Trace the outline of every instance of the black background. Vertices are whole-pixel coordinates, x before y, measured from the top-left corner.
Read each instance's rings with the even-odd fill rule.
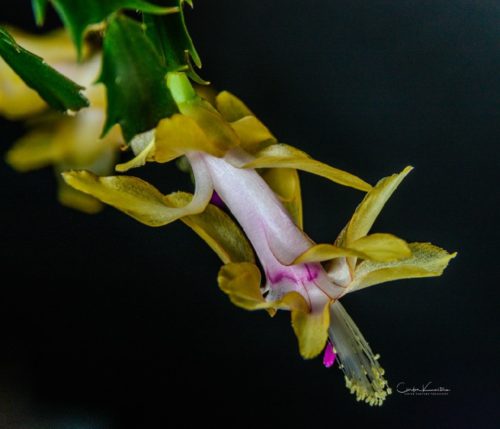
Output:
[[[381,360],[393,389],[400,381],[418,387],[428,382],[452,390],[447,397],[410,397],[395,392],[381,409],[357,403],[345,388],[340,370],[323,368],[320,360],[302,361],[286,312],[271,321],[265,313],[249,313],[232,306],[216,286],[219,259],[181,222],[158,229],[148,228],[109,208],[97,216],[87,216],[57,205],[53,173],[48,169],[22,175],[0,165],[2,192],[0,243],[3,280],[0,290],[0,427],[81,429],[187,427],[199,421],[208,426],[244,427],[265,424],[340,427],[344,425],[385,427],[486,428],[498,425],[498,316],[497,221],[500,63],[500,4],[496,1],[435,0],[431,1],[340,1],[326,0],[257,2],[249,0],[198,0],[187,19],[204,63],[202,74],[219,88],[239,94],[282,141],[300,147],[321,160],[357,174],[372,182],[412,164],[416,168],[389,202],[374,230],[394,233],[411,241],[430,241],[459,254],[441,278],[404,281],[377,286],[345,298],[343,302]],[[363,195],[309,175],[302,175],[306,232],[317,241],[333,241]],[[190,187],[189,180],[172,165],[150,165],[138,173],[166,192]],[[0,20],[34,30],[28,0],[2,10]],[[1,121],[2,152],[22,133],[22,125]]]

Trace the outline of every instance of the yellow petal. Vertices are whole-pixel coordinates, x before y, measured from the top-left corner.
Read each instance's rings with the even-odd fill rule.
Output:
[[[268,169],[263,172],[262,176],[271,189],[276,193],[294,221],[295,224],[301,229],[303,229],[303,214],[300,182],[299,175],[295,169],[283,168],[279,168],[277,169]]]
[[[256,159],[243,165],[244,168],[292,168],[309,172],[326,178],[342,185],[365,191],[369,191],[371,187],[370,185],[354,175],[327,165],[313,159],[303,152],[290,146],[283,144],[275,144],[264,149],[256,154]]]
[[[91,107],[79,112],[74,116],[43,117],[32,124],[35,128],[20,139],[7,154],[7,161],[15,168],[21,171],[25,171],[60,162],[72,165],[76,168],[86,168],[85,166],[93,163],[110,152],[116,152],[121,140],[120,135],[115,127],[104,139],[98,138],[104,117],[104,110]]]
[[[385,262],[379,262],[365,261],[359,264],[356,269],[354,279],[349,291],[350,292],[370,286],[399,279],[440,276],[448,264],[450,260],[456,256],[456,253],[450,254],[445,250],[433,245],[429,243],[410,243],[409,246],[412,253],[412,257],[401,261]]]
[[[233,129],[239,138],[241,147],[251,154],[261,150],[270,144],[276,143],[276,139],[265,125],[254,116],[246,116],[236,121],[235,121],[230,124]]]
[[[405,177],[413,168],[409,166],[404,169],[400,174],[395,174],[380,180],[372,190],[368,192],[357,208],[346,228],[343,242],[337,244],[344,246],[349,247],[351,243],[358,239],[367,235],[373,224],[387,201]]]
[[[381,233],[376,233],[361,238],[351,243],[350,248],[362,254],[361,258],[381,262],[399,260],[411,257],[412,255],[411,251],[407,243],[403,240],[391,234]]]
[[[313,246],[306,251],[300,255],[294,260],[292,264],[296,264],[312,262],[320,262],[342,257],[351,256],[356,257],[360,257],[359,252],[353,251],[355,250],[334,246],[336,245],[324,244],[318,244]]]
[[[203,132],[208,140],[209,144],[219,152],[224,153],[229,149],[239,145],[239,139],[235,132],[231,127],[228,122],[224,120],[220,113],[207,102],[200,98],[182,103],[178,103],[178,107],[182,114],[194,120],[196,124]]]
[[[379,233],[366,236],[353,242],[350,247],[340,247],[335,245],[325,244],[318,244],[313,246],[297,258],[292,264],[312,262],[320,262],[342,257],[350,257],[359,258],[381,262],[397,260],[407,258],[411,256],[411,251],[407,243],[403,240],[391,234]]]
[[[273,306],[271,307],[277,309],[279,308],[295,311],[306,312],[310,309],[306,301],[300,293],[293,291],[287,293],[280,299],[269,304]]]
[[[71,186],[78,190],[91,195],[105,203],[111,205],[143,223],[150,226],[163,226],[184,216],[202,212],[208,203],[211,195],[211,189],[203,189],[190,203],[183,207],[175,208],[170,207],[166,202],[163,195],[154,187],[148,183],[138,178],[129,176],[117,176],[99,177],[87,171],[72,171],[63,173],[64,180]]]
[[[88,214],[94,214],[100,212],[104,205],[98,200],[88,195],[73,188],[67,184],[62,179],[58,179],[58,199],[61,204],[67,207],[81,211]]]
[[[308,311],[308,306],[304,298],[298,292],[290,292],[284,295],[280,300],[276,301],[267,302],[262,295],[261,288],[261,275],[257,266],[252,263],[244,262],[242,263],[230,263],[223,266],[220,270],[218,276],[218,282],[220,289],[228,295],[232,303],[235,305],[248,310],[269,309],[275,309],[280,308],[287,309],[291,309],[304,312]]]
[[[76,165],[83,165],[90,164],[104,152],[112,148],[116,148],[115,141],[112,137],[118,135],[115,133],[111,134],[104,139],[100,139],[100,133],[104,120],[105,112],[99,108],[90,107],[79,112],[73,117],[66,117],[54,124],[54,145],[64,152],[64,161]]]
[[[141,167],[147,163],[145,162],[152,160],[152,156],[154,155],[155,149],[155,141],[153,137],[148,145],[136,156],[129,161],[125,163],[117,164],[114,169],[118,172],[125,172],[133,168]]]
[[[148,161],[154,161],[160,163],[165,163],[183,155],[187,152],[192,151],[201,151],[219,157],[224,155],[227,149],[225,146],[221,145],[219,140],[215,139],[210,139],[200,127],[195,120],[187,116],[179,114],[176,114],[169,118],[166,118],[160,121],[156,129],[152,132],[143,133],[135,138],[131,143],[137,154],[137,148],[144,147],[136,157],[126,163],[120,164],[116,166],[116,170],[120,172],[124,172],[131,168],[142,166]]]
[[[154,160],[159,163],[171,161],[174,157],[182,155],[188,151],[199,150],[219,157],[223,155],[227,149],[223,141],[207,134],[199,125],[196,120],[184,115],[176,114],[169,118],[161,120],[156,129],[155,136],[155,142]]]
[[[298,340],[300,353],[304,359],[309,359],[314,358],[324,349],[328,336],[328,330],[330,318],[329,303],[325,302],[324,307],[314,312],[307,312],[296,310],[292,310],[292,325]]]
[[[239,137],[241,146],[248,152],[253,153],[264,148],[266,144],[275,143],[276,139],[265,125],[260,121],[256,117],[246,105],[242,101],[232,94],[224,90],[216,96],[216,107],[222,116],[226,121],[231,123],[231,126]]]
[[[235,262],[255,262],[253,250],[246,237],[237,224],[232,220],[230,216],[216,206],[209,204],[203,213],[186,216],[180,219],[192,229],[211,247],[224,263]],[[165,197],[166,202],[173,207],[185,207],[192,199],[192,195],[184,192],[176,192]]]
[[[54,143],[53,132],[46,130],[35,130],[30,132],[18,140],[10,150],[6,153],[6,161],[15,169],[22,172],[44,167],[53,163],[61,159],[64,154],[64,149]]]
[[[220,289],[228,295],[232,303],[247,310],[264,309],[267,305],[260,289],[261,279],[261,275],[258,268],[254,263],[244,263],[232,263],[224,265],[220,270],[218,276],[218,282]]]
[[[37,92],[28,87],[20,77],[12,71],[8,65],[0,58],[0,114],[10,120],[18,120],[40,112],[47,108],[47,105]]]
[[[247,106],[238,98],[229,92],[227,91],[223,91],[218,94],[216,98],[215,103],[217,109],[225,120],[229,122],[233,122],[238,120],[246,116],[255,116]]]
[[[109,174],[111,171],[116,159],[115,153],[111,146],[103,146],[103,150],[100,155],[92,164],[82,165],[77,165],[60,161],[54,164],[54,169],[58,183],[58,200],[62,205],[90,214],[97,213],[103,209],[103,204],[95,198],[89,195],[77,190],[66,183],[62,175],[63,172],[76,168],[80,169],[84,168],[96,174]]]

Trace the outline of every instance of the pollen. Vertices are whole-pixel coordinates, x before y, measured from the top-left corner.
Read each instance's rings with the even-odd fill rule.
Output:
[[[379,361],[380,356],[373,353],[369,345],[353,321],[342,306],[337,300],[331,307],[331,322],[329,330],[330,339],[336,350],[340,363],[339,367],[344,373],[346,386],[358,401],[363,401],[371,405],[381,405],[392,391],[384,377],[385,370],[380,366]]]

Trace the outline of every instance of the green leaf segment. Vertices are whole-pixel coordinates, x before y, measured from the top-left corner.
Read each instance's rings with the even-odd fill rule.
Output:
[[[129,141],[137,134],[155,127],[160,120],[178,111],[177,106],[165,81],[165,77],[168,72],[185,72],[193,80],[199,83],[205,83],[194,70],[192,63],[197,67],[201,67],[201,61],[186,27],[183,7],[186,2],[192,7],[192,0],[32,0],[33,9],[37,23],[41,25],[44,20],[47,6],[50,2],[58,13],[69,32],[81,57],[85,33],[90,27],[104,23],[103,64],[99,81],[105,85],[107,90],[107,117],[103,132],[107,133],[114,124],[120,124],[125,139]],[[142,13],[143,23],[124,15],[121,10],[131,10]]]
[[[0,27],[0,55],[7,63],[23,80],[28,86],[37,91],[42,98],[52,107],[58,110],[63,111],[71,110],[76,111],[89,105],[88,101],[81,93],[82,87],[66,77],[44,62],[42,58],[30,52],[18,45],[12,36],[4,28]]]
[[[121,125],[124,136],[127,141],[137,134],[155,127],[160,119],[170,116],[177,111],[177,107],[166,85],[165,76],[166,72],[159,54],[139,23],[123,15],[115,15],[109,22],[103,46],[103,63],[102,72],[99,81],[105,84],[107,89],[108,105],[107,118],[103,133],[106,133],[116,122]]]
[[[45,17],[46,7],[49,1],[52,3],[70,34],[77,48],[78,53],[80,58],[82,50],[84,35],[89,26],[101,23],[110,15],[116,11],[123,9],[136,10],[144,13],[157,14],[165,14],[178,12],[178,7],[164,7],[156,5],[144,0],[33,0],[33,8],[37,24],[42,25]]]
[[[167,3],[172,8],[177,7],[181,13],[166,15],[161,15],[144,14],[144,23],[146,26],[146,32],[157,48],[168,71],[185,71],[191,79],[198,83],[203,84],[207,83],[197,74],[192,65],[192,61],[196,67],[201,68],[201,60],[195,48],[186,26],[183,10],[183,4],[187,3],[192,7],[193,5],[191,1],[179,0],[169,0],[162,3]]]

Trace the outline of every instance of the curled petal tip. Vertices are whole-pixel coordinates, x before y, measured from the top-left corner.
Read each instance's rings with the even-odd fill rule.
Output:
[[[83,172],[85,171],[77,170],[70,170],[60,173],[63,178],[67,183],[72,180],[73,177],[76,176],[81,175],[82,171]]]
[[[323,351],[328,338],[328,328],[330,319],[327,302],[325,302],[323,308],[319,307],[308,312],[300,311],[292,311],[292,326],[297,337],[299,345],[299,349],[301,356],[305,359],[311,359],[316,357]]]

